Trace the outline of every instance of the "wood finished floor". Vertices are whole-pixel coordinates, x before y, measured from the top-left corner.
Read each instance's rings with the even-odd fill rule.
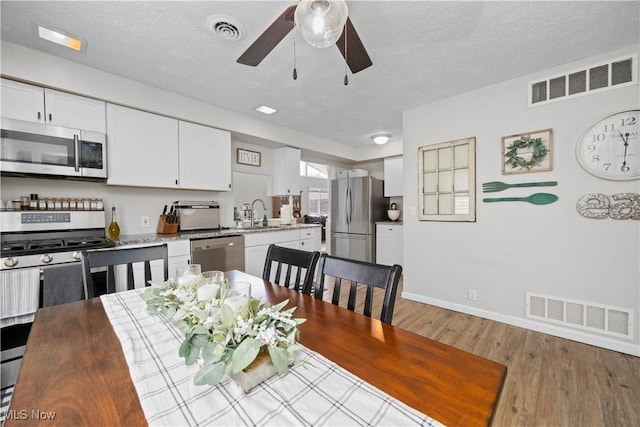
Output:
[[[394,312],[393,325],[506,365],[509,370],[494,417],[492,426],[640,426],[640,358],[497,322],[401,298],[402,284],[401,280]],[[374,299],[374,316],[379,318],[381,294],[376,292]],[[346,305],[348,287],[342,286],[341,305]],[[358,294],[356,311],[361,311],[364,295]],[[330,286],[325,292],[324,299],[330,302],[332,290]]]

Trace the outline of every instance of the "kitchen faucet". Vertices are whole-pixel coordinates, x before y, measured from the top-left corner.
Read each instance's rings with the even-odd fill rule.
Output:
[[[254,225],[254,219],[253,215],[254,211],[254,205],[256,201],[260,201],[266,213],[267,209],[267,208],[263,200],[261,199],[256,199],[251,202],[250,212],[249,210],[250,220],[250,227],[253,227]]]

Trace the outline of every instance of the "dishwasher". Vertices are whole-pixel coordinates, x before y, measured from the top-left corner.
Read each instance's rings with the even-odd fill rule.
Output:
[[[244,236],[239,235],[233,236],[217,237],[194,239],[190,239],[191,253],[191,262],[194,264],[200,264],[202,272],[215,270],[224,271],[236,270],[245,271]]]

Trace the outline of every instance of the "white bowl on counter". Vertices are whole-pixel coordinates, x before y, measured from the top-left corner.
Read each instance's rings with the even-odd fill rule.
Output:
[[[396,221],[399,219],[400,215],[400,210],[389,210],[388,209],[387,214],[390,220],[395,221]]]

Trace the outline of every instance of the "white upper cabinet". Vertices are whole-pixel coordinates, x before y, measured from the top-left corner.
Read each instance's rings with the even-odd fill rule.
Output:
[[[106,102],[53,90],[45,89],[45,101],[46,123],[58,126],[69,127],[84,130],[102,133],[106,133]]]
[[[89,98],[4,79],[1,79],[2,116],[25,121],[48,124],[102,133],[106,133],[105,108],[105,102]]]
[[[384,197],[403,196],[403,156],[398,156],[396,157],[384,158]]]
[[[220,191],[231,191],[231,141],[230,132],[187,122],[179,121],[179,181],[178,186],[181,188],[190,189]]]
[[[179,179],[178,120],[107,103],[108,174],[107,184],[147,187],[177,188]]]
[[[44,111],[44,93],[43,88],[13,81],[2,78],[1,82],[2,116],[4,117],[33,122],[44,123],[45,112]]]
[[[274,168],[272,178],[272,184],[271,195],[276,196],[299,195],[300,191],[300,170],[301,150],[289,147],[283,147],[274,150]]]

